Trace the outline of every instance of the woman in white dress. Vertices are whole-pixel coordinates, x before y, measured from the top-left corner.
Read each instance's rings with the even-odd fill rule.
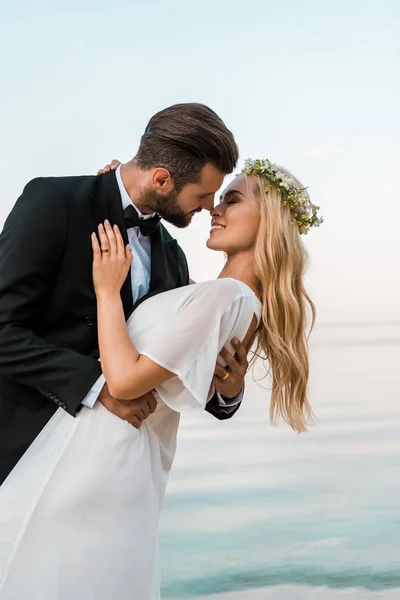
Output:
[[[93,272],[97,300],[100,360],[112,396],[131,399],[153,390],[158,406],[138,430],[113,414],[98,402],[92,410],[83,408],[76,419],[60,408],[54,415],[2,485],[0,499],[0,600],[159,600],[160,594],[157,528],[169,472],[174,458],[180,413],[187,410],[203,410],[212,393],[215,362],[220,351],[234,336],[242,340],[248,349],[257,338],[257,353],[268,359],[272,375],[271,420],[281,416],[297,431],[304,431],[310,412],[307,396],[308,363],[306,337],[307,304],[314,319],[314,307],[304,289],[302,280],[306,256],[299,234],[322,222],[303,187],[291,174],[267,161],[247,161],[243,174],[237,177],[223,193],[220,204],[212,211],[212,227],[207,247],[227,253],[227,261],[219,279],[169,291],[142,302],[126,324],[119,291],[133,259],[117,228],[106,222],[92,238],[94,255]],[[229,370],[222,363],[220,377],[229,377]]]

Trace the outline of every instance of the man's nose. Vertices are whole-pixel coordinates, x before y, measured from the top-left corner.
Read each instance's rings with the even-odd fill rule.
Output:
[[[207,197],[203,199],[201,204],[202,208],[208,211],[209,212],[211,212],[214,206],[214,195],[210,196],[207,196]]]

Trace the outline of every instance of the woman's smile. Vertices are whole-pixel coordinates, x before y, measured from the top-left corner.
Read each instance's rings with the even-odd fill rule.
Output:
[[[211,228],[210,233],[211,233],[217,230],[221,230],[225,229],[225,226],[219,223],[215,220],[213,219],[211,224]]]

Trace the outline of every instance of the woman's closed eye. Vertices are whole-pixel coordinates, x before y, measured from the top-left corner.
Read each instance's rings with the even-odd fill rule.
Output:
[[[245,199],[245,195],[240,191],[235,189],[230,189],[232,190],[227,190],[227,191],[222,197],[222,201],[227,205],[229,205],[239,203],[244,199]]]

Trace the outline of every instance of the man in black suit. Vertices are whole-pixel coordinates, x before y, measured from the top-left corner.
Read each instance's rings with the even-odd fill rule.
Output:
[[[180,228],[189,225],[194,214],[204,208],[211,211],[215,193],[221,186],[224,176],[233,171],[238,157],[237,147],[230,131],[212,110],[200,104],[179,104],[157,113],[148,123],[135,158],[109,174],[97,176],[38,178],[28,183],[9,216],[0,237],[0,485],[59,407],[75,417],[83,405],[90,407],[98,400],[115,414],[137,427],[155,409],[152,394],[128,402],[112,398],[102,377],[97,341],[96,300],[92,280],[92,253],[90,235],[106,219],[120,227],[126,243],[130,243],[134,257],[131,272],[120,291],[127,319],[140,302],[152,295],[188,284],[189,277],[186,259],[182,250],[159,221],[160,216]],[[247,364],[243,348],[238,344],[237,360],[229,359],[229,369],[217,381],[217,392],[207,406],[207,410],[219,419],[230,418],[239,407],[244,374]],[[215,373],[222,375],[219,366]]]

